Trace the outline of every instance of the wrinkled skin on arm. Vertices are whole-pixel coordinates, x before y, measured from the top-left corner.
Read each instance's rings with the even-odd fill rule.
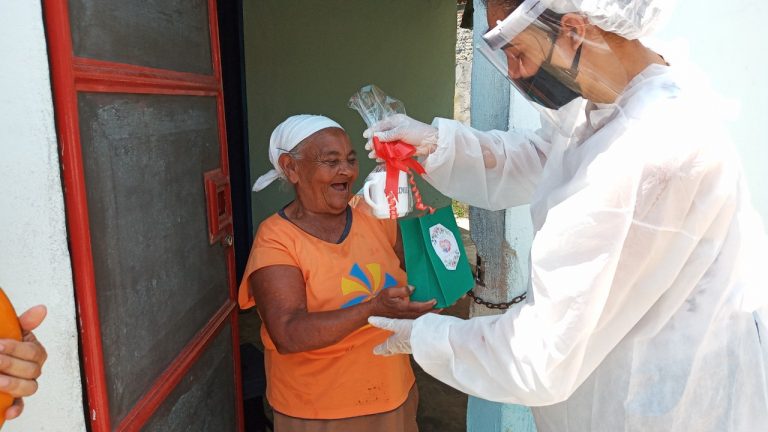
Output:
[[[259,312],[274,343],[281,354],[295,353],[322,348],[336,343],[357,329],[367,324],[368,317],[376,315],[397,318],[416,318],[432,310],[436,301],[422,302],[411,302],[409,298],[411,291],[408,287],[395,287],[382,290],[370,301],[340,310],[317,312],[308,312],[304,280],[300,269],[287,265],[273,265],[255,271],[249,278],[249,286],[253,294]]]

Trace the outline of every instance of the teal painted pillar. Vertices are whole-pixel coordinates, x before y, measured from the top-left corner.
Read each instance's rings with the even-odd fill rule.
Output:
[[[470,396],[468,403],[468,418],[471,411],[471,420],[468,421],[467,432],[494,432],[498,431],[509,432],[535,432],[536,428],[529,408],[518,405],[504,404],[488,401]]]
[[[513,280],[503,269],[524,265],[527,275],[527,262],[522,264],[515,261],[516,257],[506,255],[502,243],[507,241],[505,235],[519,220],[519,210],[494,212],[471,207],[470,212],[471,235],[485,264],[485,287],[477,286],[478,294],[491,301],[507,301],[511,292],[525,289],[519,280]],[[510,123],[510,86],[506,79],[502,77],[484,57],[475,51],[473,56],[471,108],[471,122],[473,127],[482,130],[507,130]],[[523,406],[502,404],[488,401],[470,396],[467,409],[467,432],[535,432],[536,428],[530,409]],[[473,40],[476,47],[482,33],[487,27],[485,8],[480,0],[474,0],[475,11]],[[473,306],[470,311],[471,316],[487,315],[491,311]]]

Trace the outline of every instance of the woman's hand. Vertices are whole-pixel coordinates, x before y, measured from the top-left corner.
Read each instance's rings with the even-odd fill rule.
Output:
[[[395,287],[382,290],[371,301],[372,311],[371,315],[393,318],[416,318],[428,312],[433,311],[433,308],[436,303],[435,299],[425,302],[414,302],[410,301],[410,296],[413,291],[413,287],[408,286],[406,287]]]
[[[30,308],[19,317],[22,331],[22,342],[10,339],[0,339],[0,390],[11,395],[15,398],[14,404],[6,410],[4,414],[6,419],[13,419],[19,416],[23,410],[23,397],[29,396],[35,393],[38,387],[37,380],[41,374],[42,367],[47,359],[47,354],[45,349],[32,332],[42,323],[47,313],[46,307],[41,305]]]

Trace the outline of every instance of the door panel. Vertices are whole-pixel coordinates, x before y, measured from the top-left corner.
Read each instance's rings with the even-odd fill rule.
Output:
[[[107,383],[110,396],[110,413],[113,421],[120,421],[198,331],[228,298],[227,265],[223,247],[208,245],[205,193],[201,173],[220,167],[216,102],[212,97],[79,93],[79,114],[91,236],[106,241],[92,241],[93,254]]]
[[[231,333],[227,325],[214,340],[182,381],[159,408],[142,430],[149,432],[205,432],[234,430],[236,426],[235,413],[231,410],[222,410],[221,406],[231,406],[234,402],[235,391],[232,379],[232,351],[226,348],[232,344]]]
[[[206,0],[70,0],[70,17],[74,54],[79,57],[164,69],[202,74],[212,74],[212,64],[209,31],[209,19]]]
[[[44,0],[46,31],[48,39],[70,245],[78,309],[84,378],[92,432],[150,430],[242,430],[242,416],[235,278],[230,189],[215,0]]]

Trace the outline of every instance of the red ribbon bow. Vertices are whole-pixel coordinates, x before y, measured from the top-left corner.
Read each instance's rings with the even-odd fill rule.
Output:
[[[409,179],[415,202],[415,207],[419,210],[425,210],[434,213],[435,209],[423,203],[414,179],[412,171],[420,175],[425,174],[425,170],[421,164],[413,158],[416,152],[415,147],[400,140],[388,142],[381,142],[375,135],[373,138],[373,147],[377,156],[385,162],[386,171],[385,194],[389,203],[390,209],[390,219],[397,219],[396,202],[399,172],[404,171],[408,173]]]

